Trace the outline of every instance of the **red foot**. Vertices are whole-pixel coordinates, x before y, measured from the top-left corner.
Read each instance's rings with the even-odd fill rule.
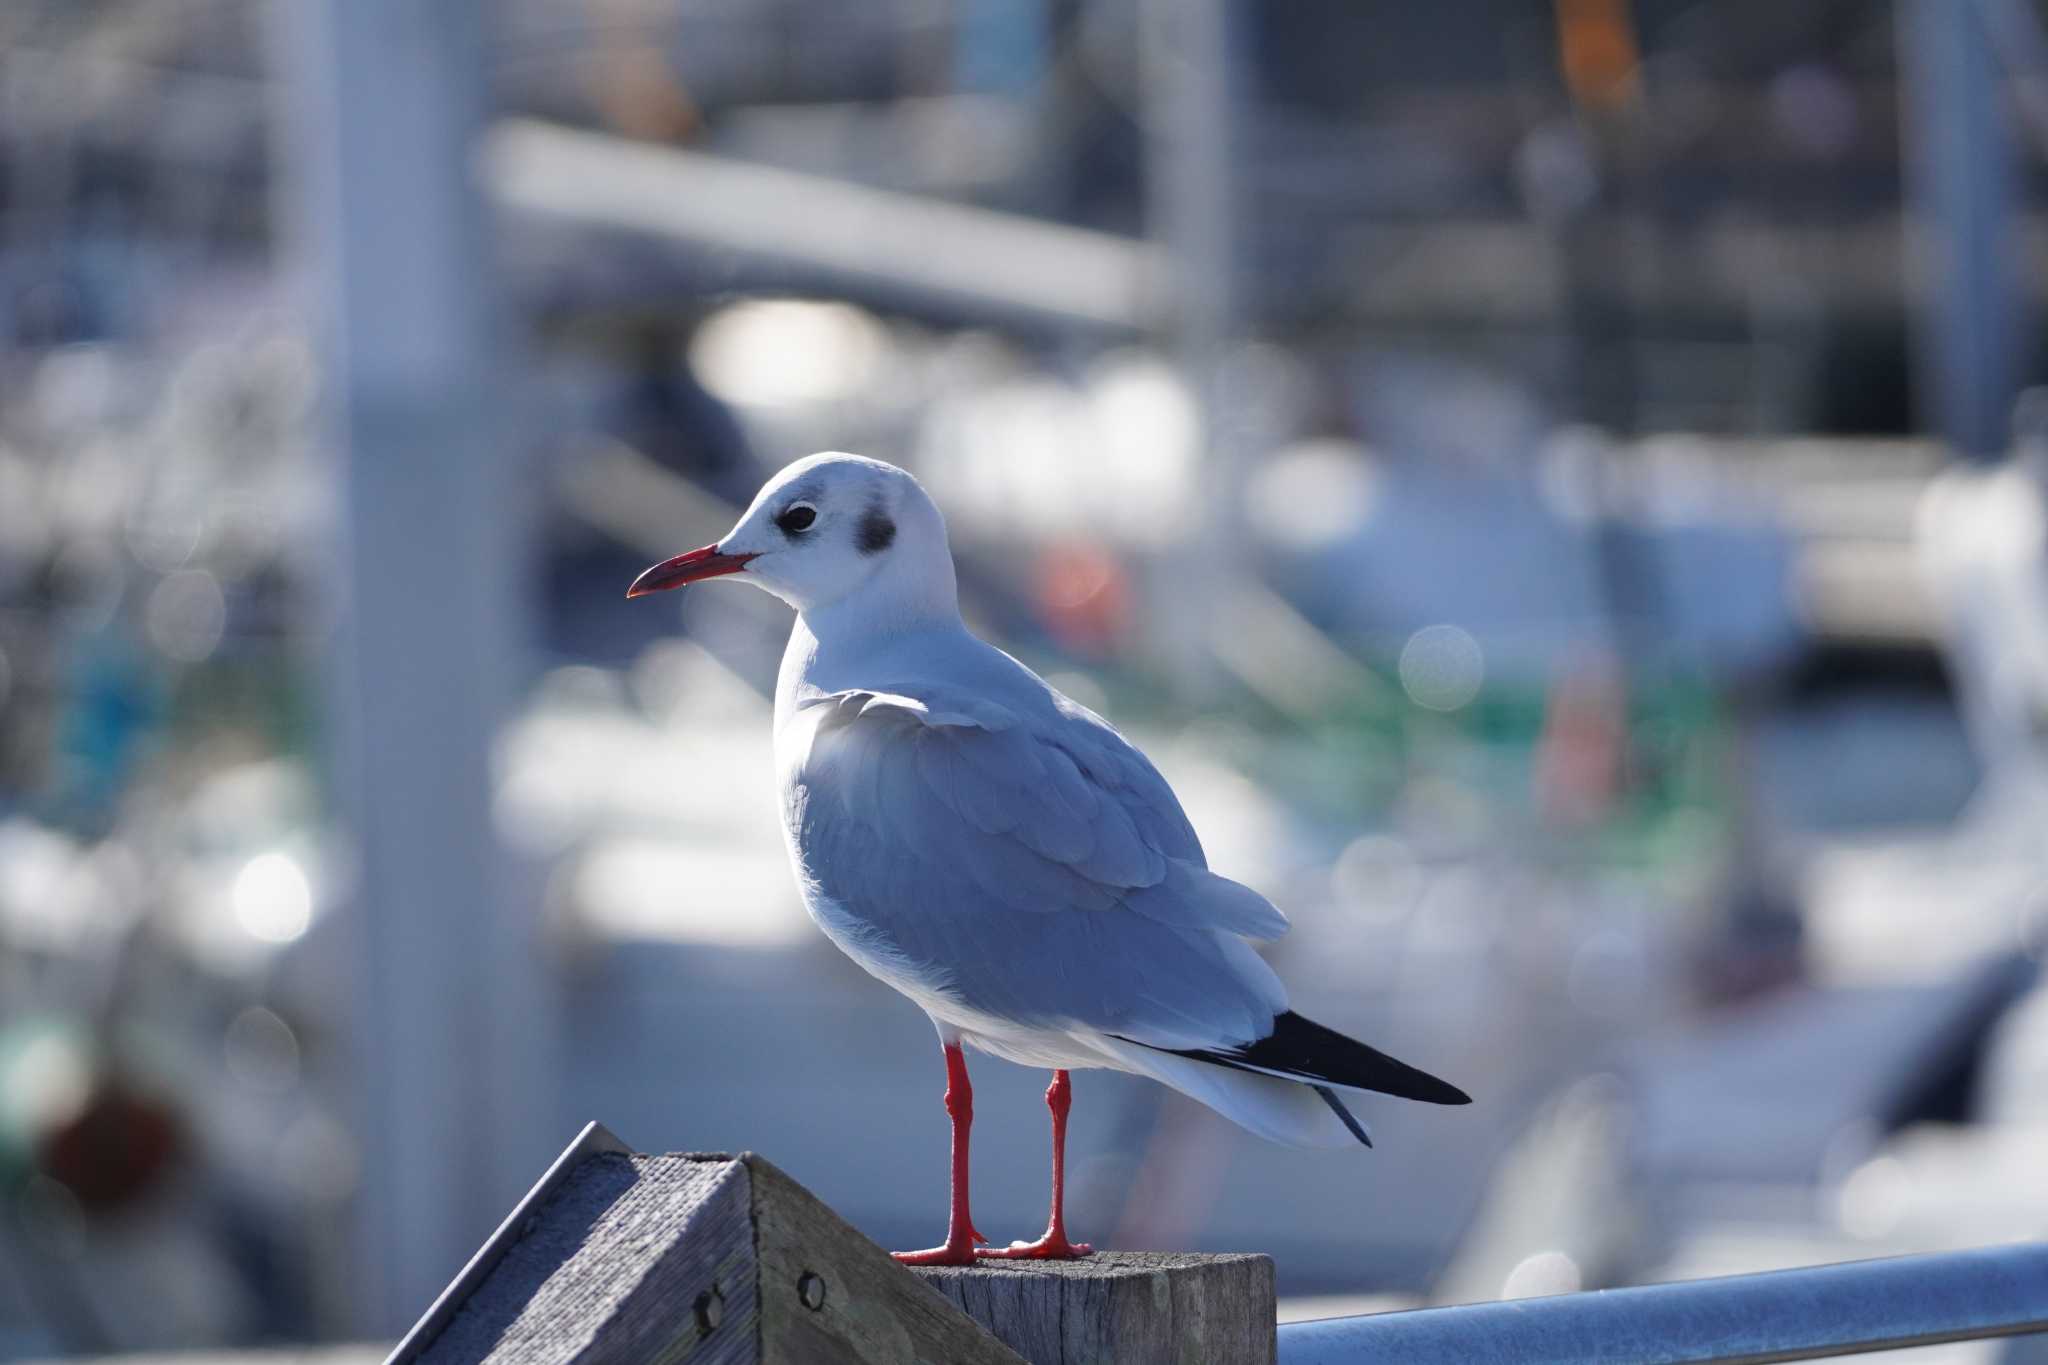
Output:
[[[977,1249],[986,1254],[986,1248],[978,1248],[964,1241],[949,1240],[945,1245],[924,1250],[892,1252],[892,1256],[897,1262],[908,1265],[937,1265],[965,1266],[975,1264]]]
[[[898,1262],[907,1265],[942,1265],[965,1266],[975,1264],[975,1243],[987,1241],[974,1227],[969,1210],[969,1139],[972,1117],[972,1092],[962,1050],[957,1043],[945,1043],[944,1048],[948,1078],[944,1101],[951,1121],[951,1188],[947,1240],[942,1246],[916,1251],[891,1253]]]
[[[1005,1248],[985,1247],[976,1248],[976,1255],[983,1258],[1000,1259],[1041,1259],[1052,1260],[1075,1259],[1087,1256],[1093,1250],[1088,1243],[1071,1243],[1062,1233],[1049,1232],[1033,1243],[1016,1242]]]

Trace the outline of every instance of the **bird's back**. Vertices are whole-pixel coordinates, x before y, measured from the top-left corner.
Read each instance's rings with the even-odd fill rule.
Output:
[[[1092,1029],[1177,1047],[1198,1039],[1245,1041],[1263,1034],[1286,1001],[1276,978],[1239,935],[1275,937],[1286,921],[1262,896],[1207,870],[1198,839],[1167,784],[1141,753],[1101,719],[1060,694],[1022,664],[962,631],[889,640],[864,654],[827,657],[810,640],[793,639],[778,700],[777,746],[786,830],[810,911],[830,936],[871,971],[941,1014],[946,1005],[1030,1028]]]

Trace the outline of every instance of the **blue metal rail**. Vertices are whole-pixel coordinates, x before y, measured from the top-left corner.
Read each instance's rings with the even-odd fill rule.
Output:
[[[1280,1365],[1363,1365],[1367,1362],[1400,1362],[1404,1365],[1482,1365],[1486,1362],[1627,1362],[1632,1365],[1761,1365],[1971,1339],[2048,1332],[2048,1243],[2029,1243],[1541,1298],[1286,1324],[1279,1328]]]

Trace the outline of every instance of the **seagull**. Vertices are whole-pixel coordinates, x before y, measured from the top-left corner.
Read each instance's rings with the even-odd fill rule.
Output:
[[[805,907],[824,934],[864,969],[919,1004],[936,1028],[946,1064],[952,1188],[945,1243],[895,1256],[906,1264],[970,1265],[979,1257],[1065,1259],[1090,1251],[1069,1239],[1064,1218],[1064,1145],[1074,1068],[1108,1068],[1154,1078],[1270,1140],[1303,1147],[1372,1142],[1337,1091],[1377,1092],[1444,1105],[1470,1102],[1460,1089],[1289,1010],[1284,986],[1247,940],[1276,940],[1289,922],[1258,892],[1209,870],[1199,839],[1169,786],[1145,755],[1107,722],[963,625],[944,516],[911,473],[883,461],[830,451],[796,461],[771,478],[726,537],[648,568],[628,589],[629,599],[723,576],[754,584],[796,609],[774,699],[774,744],[785,838]],[[986,1247],[970,1216],[968,1152],[973,1107],[964,1049],[1051,1071],[1051,1211],[1039,1240]]]

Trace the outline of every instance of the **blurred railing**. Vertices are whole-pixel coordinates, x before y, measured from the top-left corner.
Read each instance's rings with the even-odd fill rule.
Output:
[[[1380,1361],[1417,1365],[1454,1362],[1628,1361],[1643,1365],[1793,1361],[1955,1341],[2048,1332],[2048,1243],[2030,1243],[1530,1299],[1286,1324],[1279,1328],[1280,1365],[1355,1365]]]

